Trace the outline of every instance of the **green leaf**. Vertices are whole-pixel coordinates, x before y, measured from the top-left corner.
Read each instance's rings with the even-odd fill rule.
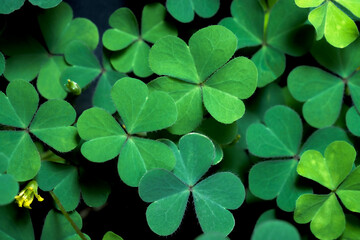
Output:
[[[168,170],[172,170],[175,165],[175,158],[172,151],[163,143],[153,140],[134,137],[130,137],[126,142],[122,148],[120,154],[118,162],[118,172],[120,177],[127,185],[137,187],[141,178],[147,171],[156,168],[160,168]]]
[[[109,113],[102,109],[98,108],[92,108],[83,112],[80,116],[77,122],[77,126],[78,132],[81,138],[88,141],[81,146],[81,151],[84,156],[91,161],[98,162],[103,162],[111,159],[117,156],[120,152],[122,146],[126,139],[126,136],[124,131],[119,124]]]
[[[356,109],[355,107],[352,107],[347,111],[346,116],[346,123],[347,127],[352,134],[359,137],[360,135],[360,115]]]
[[[358,71],[356,72],[355,72],[353,76],[348,79],[348,85],[350,92],[351,97],[354,104],[358,111],[360,108],[360,72]]]
[[[302,125],[301,120],[296,112],[289,108],[284,106],[274,106],[265,113],[264,120],[265,125],[258,123],[253,124],[247,129],[246,138],[249,150],[254,155],[262,157],[291,157],[297,154],[300,145],[302,134]]]
[[[167,9],[172,16],[177,20],[183,23],[186,23],[191,22],[194,18],[194,10],[200,17],[205,18],[209,18],[215,15],[218,10],[220,6],[220,0],[212,0],[208,1],[204,0],[189,0],[181,1],[171,0],[167,0],[166,5]]]
[[[284,239],[301,240],[300,235],[298,231],[294,226],[287,222],[281,220],[277,220],[275,219],[273,220],[269,220],[261,224],[255,228],[251,238],[251,240],[265,240],[263,239],[269,240]]]
[[[58,151],[62,152],[66,152],[71,150],[75,148],[78,144],[77,137],[77,131],[75,127],[69,125],[73,124],[76,118],[76,113],[72,106],[68,102],[61,100],[50,100],[41,105],[32,122],[30,128],[30,132],[32,133],[41,140],[52,147]]]
[[[303,106],[303,114],[305,119],[312,127],[320,128],[330,126],[335,123],[340,113],[344,89],[344,84],[342,80],[318,68],[306,66],[299,66],[290,73],[288,79],[288,88],[293,97],[297,100],[305,103]]]
[[[19,190],[19,186],[18,182],[10,175],[8,174],[0,174],[0,193],[1,191],[0,200],[0,206],[5,205],[11,203],[14,199],[14,197],[18,194]]]
[[[1,165],[5,163],[5,166],[0,166],[6,171],[7,168],[7,173],[12,175],[17,181],[26,181],[32,179],[36,175],[40,168],[41,163],[39,153],[29,134],[24,131],[0,131],[0,139],[4,140],[0,146],[0,159]]]
[[[245,198],[245,189],[241,181],[234,174],[225,172],[221,173],[218,173],[211,176],[202,181],[193,188],[193,194],[196,213],[201,227],[204,232],[218,232],[226,236],[231,232],[235,224],[235,221],[232,215],[227,209],[236,209],[240,207]]]
[[[359,235],[360,237],[360,222],[359,218],[353,215],[347,214],[346,215],[346,227],[344,232],[340,239],[343,240],[350,240],[358,238]]]
[[[299,197],[296,203],[296,208],[294,214],[294,218],[297,223],[307,223],[311,221],[310,228],[312,232],[317,238],[322,239],[335,239],[340,236],[343,232],[345,228],[345,216],[341,207],[334,193],[327,195],[323,195],[305,194]]]
[[[38,6],[42,8],[51,8],[56,7],[60,2],[61,4],[62,0],[29,0],[33,5]]]
[[[144,7],[142,14],[141,31],[141,35],[143,39],[151,43],[155,43],[159,39],[163,37],[168,35],[172,35],[177,36],[177,30],[171,25],[165,21],[166,13],[166,8],[159,3],[152,3],[154,4],[149,4]]]
[[[0,76],[4,73],[5,67],[5,59],[4,55],[0,52]]]
[[[298,7],[305,8],[316,7],[320,5],[320,4],[324,2],[324,0],[295,0],[295,2]]]
[[[272,82],[276,79],[282,75],[285,69],[285,61],[286,63],[285,55],[279,51],[270,47],[264,46],[260,50],[255,53],[251,59],[257,67],[259,73],[259,77],[258,86],[263,87]]]
[[[360,195],[360,167],[357,167],[344,181],[339,187],[336,191],[336,193],[346,208],[354,212],[360,212],[360,205],[358,199]]]
[[[354,41],[358,37],[359,33],[356,25],[352,19],[348,16],[333,3],[327,1],[319,7],[311,11],[308,18],[311,23],[315,28],[317,33],[317,40],[321,39],[324,36],[329,43],[334,46],[340,48],[344,48]]]
[[[0,238],[7,240],[35,240],[33,227],[29,212],[25,210],[19,208],[14,204],[10,204],[8,205],[0,207]]]
[[[174,79],[166,77],[159,77],[149,83],[148,86],[150,91],[154,90],[163,91],[167,93],[174,99],[178,114],[178,119],[173,125],[168,128],[169,132],[180,135],[190,132],[200,125],[202,120],[203,112],[201,90],[198,86],[191,84],[185,83],[181,81]]]
[[[343,6],[352,12],[355,16],[360,17],[360,6],[359,2],[352,0],[337,0],[335,1],[339,3]]]
[[[87,177],[85,173],[85,177],[81,176],[80,182],[80,186],[82,195],[82,198],[88,207],[99,207],[106,203],[106,202],[111,191],[109,184],[103,180],[99,178],[92,175]]]
[[[223,234],[215,232],[213,233],[206,233],[202,234],[195,239],[196,240],[229,240],[229,238],[223,236]]]
[[[285,211],[290,212],[295,209],[295,203],[298,197],[303,194],[311,192],[311,189],[300,186],[297,184],[298,180],[298,176],[296,172],[297,161],[293,159],[289,160],[279,160],[265,161],[257,164],[252,167],[249,174],[249,183],[250,191],[256,196],[262,199],[266,200],[270,200],[276,198],[278,207]]]
[[[118,81],[112,88],[111,95],[115,105],[126,127],[127,132],[132,134],[141,132],[145,132],[159,130],[170,126],[177,120],[177,113],[175,103],[169,95],[163,92],[155,91],[149,93],[147,86],[139,80],[132,78],[125,77]]]
[[[142,199],[147,202],[154,202],[149,205],[146,214],[148,223],[151,229],[159,235],[165,236],[173,233],[179,226],[183,217],[189,196],[190,192],[194,193],[195,208],[201,227],[204,232],[218,232],[224,236],[230,233],[234,225],[234,219],[231,213],[226,209],[236,209],[243,203],[245,196],[245,190],[241,181],[233,173],[218,173],[213,175],[198,183],[197,182],[205,173],[209,168],[213,161],[214,155],[214,147],[211,142],[206,136],[195,133],[191,133],[179,138],[179,150],[175,144],[168,140],[163,141],[171,148],[176,158],[176,165],[173,173],[162,169],[157,169],[149,171],[141,178],[139,185],[139,194]]]
[[[63,214],[54,210],[50,210],[46,217],[44,225],[41,236],[41,240],[49,240],[47,239],[56,240],[63,240],[77,233],[71,225],[69,221],[65,218]],[[71,213],[69,213],[69,214],[71,218],[74,222],[81,230],[82,226],[82,220],[80,214],[79,214],[75,211]]]
[[[326,149],[323,157],[321,153],[315,150],[309,150],[303,153],[299,162],[297,169],[297,171],[300,175],[313,180],[317,182],[331,190],[335,190],[339,185],[346,177],[352,169],[356,154],[355,149],[351,145],[346,142],[342,141],[335,141],[329,145]]]
[[[223,124],[219,122],[218,122],[212,118],[207,118],[209,119],[204,119],[202,123],[197,130],[198,132],[202,133],[218,143],[222,145],[226,145],[232,143],[236,137],[238,128],[236,123],[230,124]]]
[[[1,4],[0,9],[0,14],[9,14],[14,11],[20,9],[23,5],[25,1],[26,0],[6,0]]]
[[[80,199],[80,187],[78,179],[78,174],[77,170],[74,166],[56,163],[50,162],[43,162],[39,173],[36,178],[40,188],[44,191],[53,191],[67,211],[72,211],[78,206]]]
[[[65,52],[65,59],[69,65],[73,65],[62,72],[60,79],[60,83],[63,87],[65,83],[66,84],[68,79],[75,82],[82,88],[83,88],[90,84],[101,72],[101,66],[95,55],[93,53],[90,48],[83,43],[79,41],[74,41],[67,45]]]
[[[111,70],[106,70],[101,76],[98,82],[93,96],[92,101],[93,106],[102,108],[112,114],[115,113],[116,109],[113,102],[112,103],[111,94],[110,95],[112,86],[116,83],[116,81],[126,76],[125,74],[121,73]]]
[[[2,110],[0,113],[0,124],[4,124],[4,125],[23,128],[27,128],[34,115],[36,111],[38,106],[39,98],[37,93],[35,89],[31,84],[21,80],[10,82],[6,90],[6,95],[0,91],[0,105],[2,106]]]
[[[102,240],[123,240],[123,238],[122,238],[116,234],[111,231],[109,231],[103,236]]]
[[[82,41],[84,43],[91,49],[95,49],[98,44],[99,40],[99,34],[97,28],[94,23],[87,19],[83,18],[77,18],[73,19],[73,15],[71,7],[66,3],[62,2],[55,8],[49,9],[40,14],[38,18],[39,23],[41,31],[44,37],[45,41],[50,53],[55,54],[63,54],[68,44],[73,41],[76,40]],[[57,16],[61,16],[60,18]]]

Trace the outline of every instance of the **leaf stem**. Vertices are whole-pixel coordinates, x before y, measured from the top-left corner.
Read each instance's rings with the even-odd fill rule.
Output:
[[[87,239],[84,234],[83,234],[79,228],[69,215],[63,206],[58,198],[53,191],[50,191],[50,194],[54,200],[57,205],[64,216],[69,222],[72,226],[73,228],[80,237],[83,240],[87,240]]]

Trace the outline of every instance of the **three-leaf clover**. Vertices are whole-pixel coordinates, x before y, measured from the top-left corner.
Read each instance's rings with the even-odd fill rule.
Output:
[[[299,56],[305,53],[312,42],[312,38],[308,31],[308,27],[304,23],[307,17],[308,10],[304,9],[300,9],[295,5],[293,1],[285,0],[279,0],[271,6],[262,6],[261,1],[247,0],[234,0],[231,5],[231,13],[233,17],[229,17],[222,20],[219,24],[226,27],[235,33],[238,39],[237,49],[255,46],[262,46],[251,58],[256,65],[259,73],[258,86],[262,87],[273,81],[283,74],[285,68],[285,53],[292,56]]]
[[[245,190],[240,178],[229,172],[220,172],[201,180],[200,179],[208,170],[214,162],[215,152],[215,148],[210,139],[203,135],[195,133],[190,133],[180,138],[178,147],[173,143],[167,140],[166,143],[170,146],[176,157],[176,164],[172,173],[164,169],[155,169],[148,172],[142,177],[139,186],[139,194],[143,201],[148,202],[152,202],[147,209],[146,216],[149,227],[156,233],[163,236],[172,234],[179,226],[183,217],[190,195],[192,192],[196,214],[203,232],[217,232],[226,236],[231,232],[235,224],[234,217],[227,209],[233,210],[239,208],[243,202],[245,197]]]
[[[359,32],[355,23],[341,8],[345,8],[357,17],[360,17],[360,4],[358,1],[340,0],[329,1],[323,0],[295,0],[296,5],[302,8],[313,8],[307,17],[316,30],[317,35],[315,39],[319,40],[324,37],[330,44],[336,47],[340,48],[344,48],[357,39]],[[340,3],[341,7],[335,5]]]
[[[360,195],[360,166],[352,171],[356,155],[355,149],[349,144],[343,141],[336,141],[328,145],[323,155],[319,152],[315,150],[309,150],[303,153],[300,160],[296,171],[302,176],[315,181],[327,188],[332,192],[328,194],[305,194],[299,197],[296,203],[296,208],[294,214],[294,218],[297,223],[307,223],[311,221],[310,228],[313,234],[320,239],[334,239],[340,236],[345,231],[345,216],[342,208],[338,200],[338,197],[344,206],[349,210],[355,212],[360,212],[360,205],[358,200]]]
[[[175,0],[166,0],[166,7],[169,13],[176,19],[181,22],[186,23],[191,22],[194,18],[194,11],[198,15],[203,18],[210,18],[216,14],[220,6],[220,0],[185,0],[181,1]]]
[[[0,146],[0,172],[6,172],[12,175],[18,181],[25,181],[34,177],[40,168],[40,155],[31,137],[30,133],[59,152],[66,152],[74,149],[77,145],[77,132],[76,128],[69,125],[73,124],[76,118],[76,113],[72,106],[67,102],[63,100],[50,100],[42,104],[38,110],[39,97],[35,89],[30,83],[21,80],[11,81],[6,90],[6,95],[0,91],[0,104],[3,108],[0,112],[0,124],[13,127],[13,130],[8,130],[0,131],[0,139],[4,140]]]
[[[306,121],[313,127],[320,128],[330,126],[335,123],[340,113],[343,101],[344,94],[350,94],[352,100],[358,111],[360,108],[360,71],[357,70],[360,65],[360,39],[354,42],[346,48],[342,49],[336,48],[330,45],[324,40],[316,43],[311,51],[316,60],[323,66],[330,70],[333,74],[327,72],[319,68],[310,66],[300,66],[295,68],[288,76],[288,87],[290,92],[295,99],[301,102],[305,102],[302,109],[303,115]]]
[[[256,156],[269,159],[253,166],[250,171],[249,176],[249,187],[251,192],[256,196],[262,199],[269,200],[276,198],[276,202],[280,209],[290,212],[294,210],[296,199],[303,194],[312,191],[307,187],[303,186],[298,183],[299,179],[296,170],[298,163],[298,158],[306,149],[316,149],[323,153],[326,146],[333,141],[338,140],[347,140],[346,132],[338,128],[329,128],[321,129],[313,133],[301,147],[301,143],[303,128],[301,120],[298,114],[290,108],[283,106],[274,106],[265,113],[264,120],[264,124],[260,123],[253,123],[247,130],[246,139],[250,153]]]
[[[60,84],[65,85],[68,79],[75,80],[80,88],[84,88],[95,79],[100,76],[100,78],[94,93],[93,102],[94,106],[101,107],[113,114],[116,110],[114,105],[112,102],[110,95],[111,88],[117,80],[127,75],[114,71],[107,61],[105,54],[104,53],[103,62],[104,67],[102,67],[92,50],[82,42],[78,41],[73,41],[65,49],[65,61],[72,66],[65,69],[62,73],[60,79]]]
[[[125,77],[116,82],[111,91],[111,97],[121,118],[124,128],[105,110],[95,107],[84,111],[78,120],[77,125],[79,134],[82,139],[86,141],[81,148],[82,154],[89,160],[95,162],[105,162],[119,155],[118,166],[118,171],[121,179],[127,184],[131,186],[137,186],[140,179],[146,171],[155,168],[164,168],[170,170],[175,166],[175,159],[173,153],[164,143],[139,136],[136,136],[144,132],[156,131],[170,126],[177,120],[177,112],[174,100],[167,94],[163,92],[157,91],[150,92],[145,84],[139,80],[133,78]]]
[[[244,57],[239,57],[229,60],[235,52],[237,43],[236,36],[230,31],[224,27],[216,25],[204,28],[193,34],[189,41],[189,47],[182,39],[172,36],[164,37],[157,41],[150,50],[149,61],[151,69],[158,75],[167,75],[164,77],[160,77],[150,82],[149,86],[153,89],[164,91],[170,94],[175,100],[179,115],[179,117],[176,122],[168,131],[177,134],[182,134],[187,133],[193,130],[201,123],[203,116],[203,102],[207,111],[218,121],[227,124],[231,123],[242,117],[245,111],[245,106],[241,99],[245,99],[249,97],[254,93],[257,83],[257,72],[256,67],[252,61]]]
[[[139,33],[139,27],[135,16],[131,10],[127,8],[120,8],[111,15],[109,19],[109,23],[112,28],[105,31],[102,40],[105,47],[112,51],[117,51],[111,57],[110,62],[116,70],[126,73],[132,71],[139,77],[149,77],[152,73],[148,63],[149,47],[148,43],[153,43],[164,36],[171,35],[177,35],[177,30],[165,21],[166,9],[159,3],[153,3],[145,6],[142,13],[141,26],[141,30]]]
[[[45,41],[46,46],[41,45],[37,40],[29,36],[12,36],[8,39],[4,39],[0,47],[4,54],[9,56],[4,74],[5,78],[10,81],[18,79],[30,81],[37,77],[37,89],[42,96],[48,99],[62,99],[66,97],[67,93],[60,81],[61,72],[68,66],[65,61],[63,55],[68,44],[74,40],[83,41],[91,50],[95,49],[98,43],[99,39],[97,27],[89,20],[84,18],[77,18],[73,19],[73,13],[71,8],[67,3],[63,2],[55,8],[46,10],[38,16],[39,26]],[[76,79],[70,79],[76,82]]]
[[[8,14],[12,12],[21,8],[25,2],[25,0],[2,0],[2,4],[0,6],[0,14]],[[29,0],[30,3],[36,6],[38,6],[42,8],[52,8],[58,5],[63,0]]]

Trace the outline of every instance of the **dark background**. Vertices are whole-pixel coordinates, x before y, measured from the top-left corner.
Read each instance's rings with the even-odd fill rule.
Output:
[[[107,231],[112,231],[121,236],[126,240],[150,239],[158,239],[181,240],[193,239],[202,233],[200,226],[196,218],[194,207],[190,198],[183,220],[178,230],[169,237],[161,237],[153,233],[148,227],[145,216],[146,209],[149,204],[142,201],[138,194],[138,189],[129,187],[122,182],[117,173],[117,160],[112,160],[102,164],[91,163],[85,159],[78,152],[63,155],[67,159],[72,158],[90,174],[102,177],[110,183],[112,191],[105,205],[99,208],[89,208],[82,201],[77,209],[83,218],[83,226],[82,231],[87,234],[94,240],[100,240]],[[108,19],[115,10],[121,7],[127,7],[131,9],[141,24],[141,13],[144,6],[149,3],[159,2],[165,5],[165,0],[154,1],[122,0],[63,0],[71,5],[75,17],[84,17],[89,19],[97,25],[100,37],[100,42],[95,52],[97,56],[101,61],[102,51],[101,37],[104,31],[109,28]],[[236,223],[233,232],[228,236],[232,239],[250,239],[257,219],[263,212],[271,208],[276,208],[275,200],[257,202],[250,204],[244,203],[239,209],[232,211]],[[230,0],[221,0],[220,9],[214,17],[207,19],[203,19],[195,15],[194,21],[185,24],[177,21],[168,14],[167,20],[177,26],[180,38],[187,42],[189,38],[195,31],[207,26],[217,24],[222,18],[230,16]],[[36,239],[40,239],[42,227],[47,213],[53,207],[50,200],[43,203],[33,203],[31,213],[33,224],[35,229]],[[26,2],[25,6],[12,14],[7,20],[9,24],[17,22],[31,24],[38,11],[44,11]],[[74,106],[79,116],[82,111],[91,107],[91,100],[97,81],[96,79],[78,98],[68,99]],[[288,220],[297,227],[300,233],[309,234],[309,225],[296,225],[293,220],[293,213],[287,213],[277,209],[278,218]],[[287,56],[287,67],[284,76],[296,65],[304,64],[311,59],[308,54],[301,58],[292,58]],[[7,84],[6,80],[0,78],[0,90],[4,92]],[[249,49],[248,56],[243,52],[237,52],[236,55],[243,55],[250,57],[253,50]],[[52,199],[46,192],[39,193],[46,199]],[[154,75],[142,80],[146,82],[154,78]],[[286,83],[286,77],[279,84]],[[0,23],[5,18],[0,15]],[[244,182],[246,188],[248,183]],[[134,76],[130,72],[129,76]]]

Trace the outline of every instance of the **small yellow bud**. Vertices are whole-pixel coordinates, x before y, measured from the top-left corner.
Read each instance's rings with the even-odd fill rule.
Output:
[[[20,193],[16,196],[15,195],[15,199],[19,207],[24,207],[30,209],[31,209],[30,205],[33,201],[34,197],[36,197],[39,202],[43,201],[44,200],[38,193],[38,185],[36,181],[35,180],[31,180]]]
[[[67,81],[67,84],[65,84],[66,90],[71,93],[75,95],[80,95],[81,93],[81,89],[79,85],[75,82],[70,80],[69,78]]]

